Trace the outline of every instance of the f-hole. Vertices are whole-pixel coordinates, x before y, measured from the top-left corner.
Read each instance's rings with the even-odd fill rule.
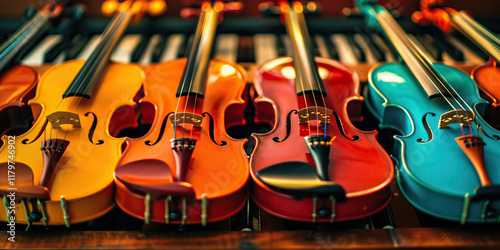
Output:
[[[207,114],[208,115],[210,120],[209,125],[209,134],[211,139],[213,143],[219,146],[223,146],[227,145],[227,142],[225,141],[221,141],[219,145],[215,140],[214,135],[214,120],[212,116],[207,112],[205,112],[201,114],[204,118]]]
[[[435,116],[435,114],[431,112],[427,112],[422,118],[422,123],[427,133],[429,139],[427,140],[429,141],[424,141],[424,139],[423,138],[419,138],[418,137],[417,142],[422,143],[426,143],[430,142],[433,138],[433,134],[431,129],[426,118],[428,114]]]
[[[98,120],[96,116],[93,112],[88,112],[84,114],[86,115],[84,116],[89,116],[89,114],[92,114],[93,118],[94,118],[90,129],[89,131],[88,138],[91,143],[96,145],[100,145],[104,143],[104,140],[98,140],[98,142],[96,143],[93,142],[93,137],[97,124]]]

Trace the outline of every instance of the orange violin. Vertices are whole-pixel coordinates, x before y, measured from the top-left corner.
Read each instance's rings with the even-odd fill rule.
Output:
[[[144,86],[145,97],[139,102],[155,105],[154,120],[150,130],[144,137],[136,139],[127,139],[127,147],[115,170],[116,194],[116,203],[127,213],[148,223],[152,221],[170,224],[203,224],[228,218],[240,210],[247,201],[247,183],[249,175],[248,160],[243,148],[245,141],[231,138],[226,131],[227,127],[244,124],[243,116],[244,102],[241,97],[246,86],[246,74],[243,68],[237,64],[209,59],[220,14],[224,9],[224,4],[220,2],[212,4],[204,2],[188,58],[171,61],[152,66],[148,69]]]
[[[45,119],[38,119],[30,130],[23,135],[3,137],[4,145],[0,150],[0,189],[6,209],[0,209],[0,220],[31,225],[31,223],[49,225],[67,225],[90,220],[106,213],[115,206],[114,198],[113,171],[122,153],[121,149],[124,139],[111,137],[108,128],[119,121],[112,120],[113,114],[120,107],[134,104],[133,98],[139,90],[144,79],[144,72],[140,67],[126,64],[108,63],[111,53],[133,18],[141,13],[145,5],[142,1],[126,1],[115,7],[117,12],[103,34],[101,41],[87,61],[73,60],[52,67],[45,72],[40,79],[35,96],[28,104]]]
[[[474,80],[491,105],[487,109],[485,116],[486,121],[496,129],[500,130],[500,68],[497,66],[500,61],[500,39],[494,34],[475,20],[465,11],[458,11],[449,7],[439,8],[444,4],[444,0],[421,0],[421,11],[413,13],[412,18],[416,23],[427,24],[432,23],[442,29],[443,31],[450,32],[456,29],[473,42],[491,58],[487,64],[478,66],[473,70],[471,76]]]
[[[375,139],[376,132],[366,132],[356,129],[350,121],[350,117],[360,117],[360,103],[363,99],[359,94],[359,80],[357,74],[346,66],[338,62],[323,58],[313,58],[312,49],[303,14],[304,7],[297,1],[291,7],[285,2],[281,2],[280,7],[293,47],[293,57],[274,59],[263,64],[255,71],[254,82],[258,96],[255,100],[256,118],[259,122],[266,122],[273,125],[273,129],[265,134],[253,134],[256,144],[250,160],[252,182],[251,189],[252,198],[263,209],[272,214],[286,219],[309,222],[328,222],[350,220],[369,216],[384,208],[391,199],[391,183],[394,173],[393,165],[389,157]]]
[[[21,131],[26,131],[31,125],[33,118],[29,109],[26,105],[27,101],[33,97],[35,93],[35,87],[38,81],[38,72],[34,69],[30,67],[19,65],[10,67],[15,58],[23,47],[32,39],[42,33],[49,25],[51,19],[58,16],[61,12],[63,8],[63,4],[48,4],[38,12],[27,22],[0,46],[0,73],[2,73],[0,79],[0,118],[0,137],[6,134],[17,134]]]

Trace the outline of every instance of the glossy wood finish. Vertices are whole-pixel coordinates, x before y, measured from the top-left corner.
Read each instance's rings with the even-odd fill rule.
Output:
[[[61,248],[94,249],[228,249],[395,249],[406,249],[410,248],[417,249],[440,249],[444,248],[463,249],[500,249],[500,230],[457,229],[415,228],[408,229],[370,230],[347,230],[326,232],[300,231],[246,232],[161,232],[113,231],[93,232],[85,231],[63,232],[17,232],[15,243],[2,239],[0,246],[5,249],[18,248],[46,248],[57,249]],[[8,235],[2,232],[1,237],[6,239]]]

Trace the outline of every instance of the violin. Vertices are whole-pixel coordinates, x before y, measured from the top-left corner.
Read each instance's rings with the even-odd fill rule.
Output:
[[[477,66],[473,70],[470,76],[474,79],[482,93],[484,93],[491,106],[488,105],[485,119],[496,129],[500,130],[500,70],[497,65],[500,61],[500,39],[493,33],[487,29],[470,16],[466,11],[458,11],[449,7],[443,8],[439,8],[438,3],[434,0],[421,0],[421,11],[416,12],[412,15],[412,19],[418,23],[425,24],[432,23],[448,33],[456,29],[473,42],[490,57],[489,63]]]
[[[218,22],[225,9],[225,4],[219,1],[212,3],[204,1],[188,57],[154,65],[147,69],[146,81],[143,86],[145,95],[139,103],[149,103],[155,107],[154,118],[150,131],[143,137],[136,139],[126,138],[127,147],[116,168],[114,174],[116,185],[116,202],[123,211],[148,223],[152,221],[170,224],[198,224],[205,225],[210,222],[226,219],[236,213],[245,205],[248,195],[247,184],[249,176],[248,159],[243,148],[246,139],[234,139],[227,134],[226,129],[232,126],[244,124],[243,111],[245,102],[241,99],[246,86],[246,73],[242,67],[236,64],[217,60],[210,60],[211,52]]]
[[[28,130],[33,119],[32,115],[29,109],[26,105],[27,101],[33,97],[35,93],[35,87],[38,81],[39,74],[36,70],[30,67],[21,65],[11,66],[22,49],[31,40],[44,32],[49,25],[51,20],[59,16],[65,5],[57,4],[48,4],[40,10],[27,22],[0,46],[0,91],[2,94],[0,96],[0,137],[6,134],[12,135],[20,133],[18,132]]]
[[[40,117],[29,131],[19,136],[6,136],[2,138],[4,145],[0,150],[0,191],[6,209],[0,209],[0,220],[28,225],[27,230],[31,224],[56,225],[64,225],[68,227],[72,224],[90,220],[100,216],[111,210],[115,206],[114,197],[113,171],[122,153],[121,148],[125,138],[113,138],[109,132],[109,127],[118,122],[111,119],[114,111],[120,107],[134,104],[133,98],[139,90],[144,79],[144,71],[139,67],[134,65],[109,62],[111,53],[133,18],[139,16],[147,5],[141,1],[125,1],[115,7],[116,13],[102,35],[102,39],[87,61],[72,60],[49,68],[41,77],[37,86],[36,96],[27,103],[40,113]]]
[[[365,15],[369,26],[376,27],[383,33],[405,63],[387,63],[371,69],[366,95],[367,106],[381,122],[380,128],[395,128],[401,135],[394,136],[395,142],[392,155],[396,163],[396,178],[402,192],[409,202],[418,209],[435,217],[462,223],[471,222],[477,223],[498,222],[500,218],[500,170],[498,162],[500,155],[500,132],[487,124],[482,117],[481,107],[487,102],[479,97],[477,87],[467,74],[456,68],[432,62],[423,54],[421,49],[409,39],[407,35],[386,9],[371,0],[357,0],[358,7]]]
[[[391,199],[391,187],[394,171],[391,159],[375,139],[376,131],[368,132],[359,130],[352,125],[350,117],[360,117],[360,104],[363,99],[358,93],[359,85],[358,75],[348,67],[338,62],[324,58],[314,58],[310,41],[303,13],[308,9],[298,2],[292,3],[280,2],[279,8],[293,46],[293,57],[287,57],[271,60],[260,65],[254,74],[254,83],[257,96],[254,101],[257,121],[272,124],[272,130],[265,134],[252,134],[256,145],[250,160],[250,171],[252,179],[251,194],[253,199],[259,207],[273,215],[292,220],[308,222],[330,222],[357,219],[372,215],[385,207]]]

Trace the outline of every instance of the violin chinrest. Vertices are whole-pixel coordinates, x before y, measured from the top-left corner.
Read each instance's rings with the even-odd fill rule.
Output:
[[[15,197],[18,199],[25,199],[29,200],[34,199],[46,200],[50,200],[50,194],[49,190],[45,187],[41,186],[27,185],[29,186],[25,186],[17,187],[17,190],[15,190]],[[6,189],[9,187],[0,187],[0,194],[3,195],[8,195],[13,191]]]
[[[33,180],[34,178],[32,169],[27,165],[20,162],[16,162],[15,165],[15,170],[13,170],[15,173],[15,182],[16,186],[10,186],[8,175],[9,171],[9,166],[8,162],[5,162],[0,164],[0,186],[7,186],[14,187],[28,184],[29,185],[33,185]]]
[[[304,197],[310,197],[314,195],[321,196],[334,196],[337,201],[341,202],[346,200],[345,191],[341,185],[331,181],[324,181],[320,179],[313,166],[304,162],[291,161],[287,162],[283,162],[278,164],[272,165],[257,172],[256,175],[266,186],[281,193],[292,195],[295,199],[300,199]]]
[[[169,195],[174,196],[195,196],[195,192],[193,187],[190,183],[184,182],[173,182],[172,175],[169,166],[165,163],[158,160],[149,159],[147,160],[143,160],[132,162],[119,166],[115,170],[115,178],[129,188],[138,192],[149,194],[152,200],[157,200],[162,197],[165,197]]]
[[[116,167],[114,173],[116,177],[122,180],[126,180],[146,184],[159,184],[170,183],[173,181],[172,174],[168,165],[164,162],[159,160],[151,159],[145,159],[143,160],[135,161]]]

